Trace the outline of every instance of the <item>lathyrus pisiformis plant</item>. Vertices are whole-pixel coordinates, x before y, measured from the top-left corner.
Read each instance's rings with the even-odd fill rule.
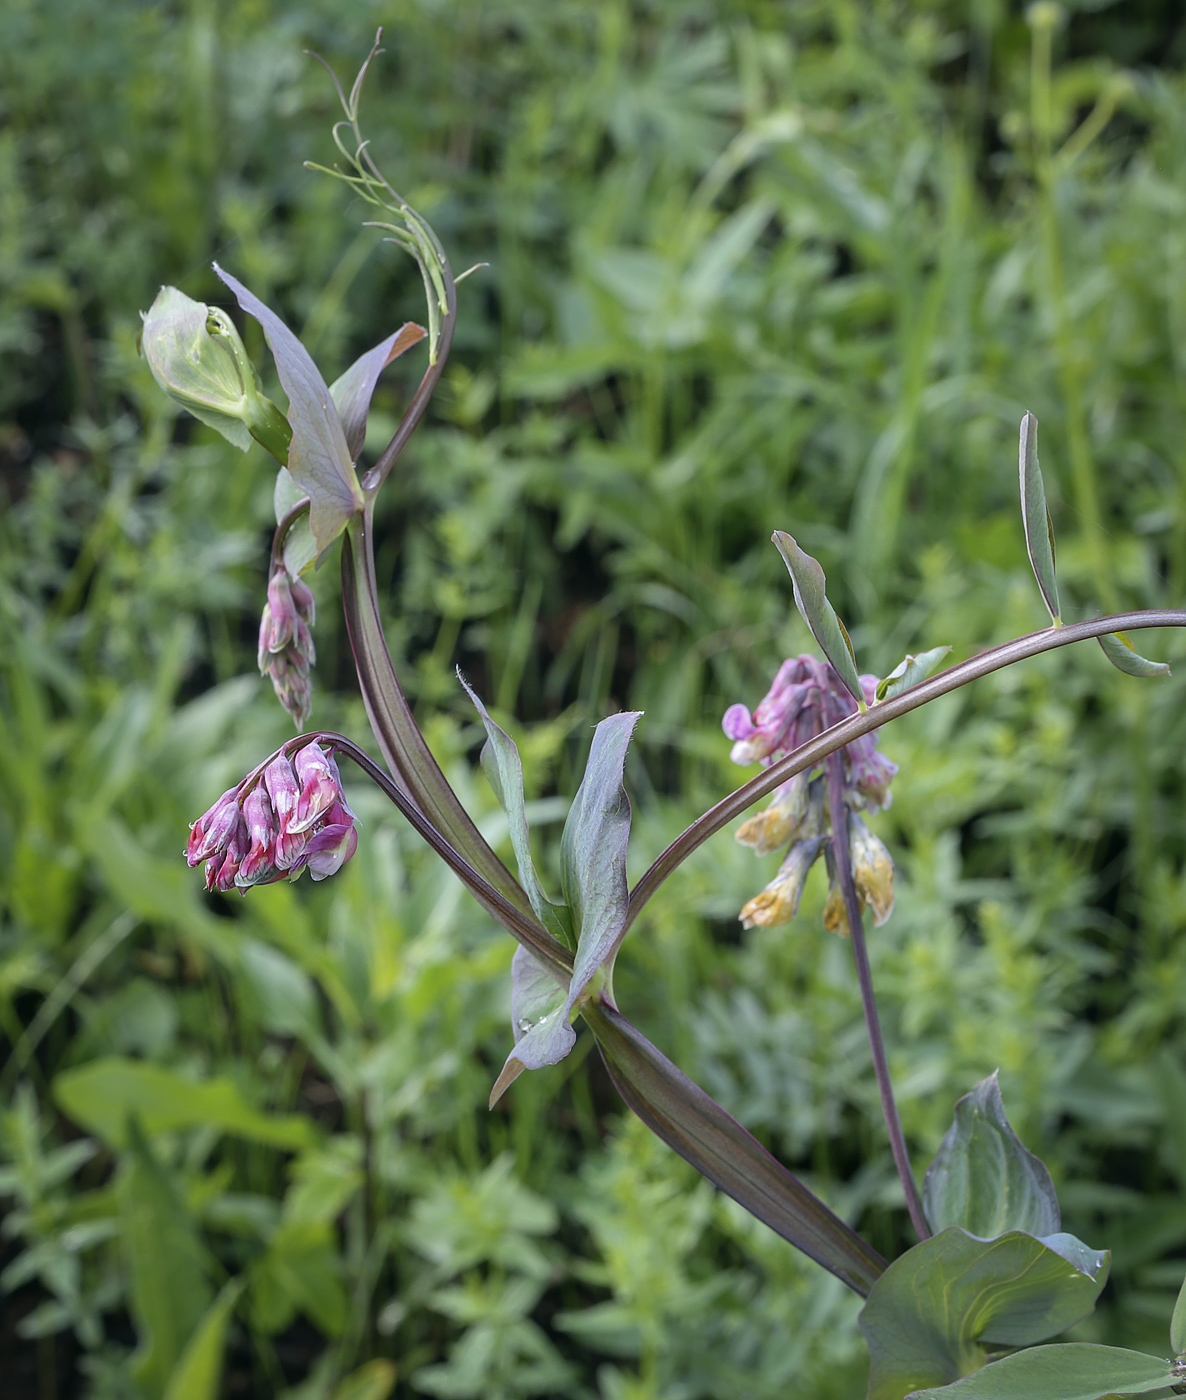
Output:
[[[1169,670],[1136,654],[1124,631],[1186,624],[1186,610],[1144,611],[1063,624],[1032,414],[1022,419],[1018,462],[1026,546],[1052,625],[932,675],[949,647],[909,657],[884,679],[860,675],[849,636],[826,596],[824,571],[787,533],[773,534],[791,576],[795,603],[824,655],[786,660],[755,713],[735,704],[723,719],[738,762],[761,762],[764,770],[705,813],[672,842],[631,890],[625,875],[631,811],[622,769],[639,713],[612,714],[596,727],[587,767],[563,829],[560,899],[548,896],[532,863],[520,754],[467,685],[487,734],[482,762],[508,817],[516,873],[487,844],[433,758],[405,698],[384,640],[374,565],[374,502],[439,382],[455,328],[457,281],[434,231],[383,178],[360,132],[358,103],[378,39],[348,95],[338,87],[346,118],[333,131],[344,164],[330,171],[381,212],[377,225],[418,262],[427,293],[427,328],[403,325],[328,386],[305,349],[278,317],[227,271],[215,271],[263,330],[289,403],[285,414],[266,398],[230,317],[165,287],[144,319],[143,350],[158,381],[177,402],[246,451],[254,438],[278,459],[275,530],[258,661],[299,729],[312,709],[313,599],[301,576],[339,545],[343,605],[359,683],[385,770],[344,735],[312,729],[289,741],[216,801],[191,829],[188,862],[204,865],[208,889],[230,892],[310,871],[315,880],[332,874],[354,853],[357,836],[336,763],[344,755],[378,786],[494,918],[517,939],[511,990],[513,1046],[491,1092],[492,1105],[523,1071],[556,1064],[575,1044],[574,1020],[583,1017],[624,1100],[650,1128],[723,1191],[866,1299],[859,1323],[870,1350],[869,1400],[927,1394],[1024,1400],[1086,1400],[1170,1390],[1186,1375],[1186,1301],[1179,1300],[1171,1329],[1172,1360],[1096,1345],[1037,1346],[1090,1313],[1108,1275],[1109,1256],[1060,1231],[1059,1208],[1047,1170],[1015,1137],[1005,1117],[995,1076],[976,1086],[956,1107],[954,1122],[918,1191],[895,1106],[864,937],[864,910],[882,924],[894,904],[892,857],[860,815],[887,805],[896,768],[878,749],[876,733],[888,722],[982,676],[1053,648],[1096,637],[1112,664],[1137,677]],[[822,855],[832,882],[824,922],[851,942],[888,1137],[919,1244],[888,1263],[624,1018],[612,991],[614,961],[639,911],[694,849],[768,795],[774,800],[737,832],[760,855],[786,849],[775,877],[740,912],[746,927],[784,922],[795,914],[807,869]],[[369,470],[358,469],[370,400],[383,367],[425,339],[429,364],[389,444]]]

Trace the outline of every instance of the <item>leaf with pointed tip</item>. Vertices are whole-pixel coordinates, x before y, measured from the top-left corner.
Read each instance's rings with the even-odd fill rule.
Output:
[[[1069,1343],[1037,1347],[998,1359],[948,1386],[912,1392],[907,1400],[941,1397],[945,1400],[1111,1400],[1165,1389],[1180,1379],[1171,1362],[1139,1352],[1089,1343]]]
[[[815,559],[800,548],[794,538],[782,531],[775,531],[772,537],[791,575],[796,606],[828,660],[863,712],[866,704],[858,673],[852,645],[845,628],[826,596],[826,579],[823,569]]]
[[[1055,572],[1055,556],[1053,528],[1045,498],[1043,481],[1038,461],[1037,442],[1038,419],[1028,411],[1021,420],[1019,444],[1019,470],[1021,502],[1027,553],[1042,595],[1054,623],[1060,625],[1060,607]]]
[[[1176,1301],[1171,1321],[1170,1333],[1171,1347],[1176,1356],[1180,1356],[1186,1353],[1186,1282],[1184,1282]]]
[[[982,1240],[952,1226],[917,1245],[893,1262],[875,1285],[857,1321],[869,1347],[871,1367],[867,1400],[900,1400],[911,1391],[949,1384],[981,1367],[986,1359],[985,1344],[1019,1347],[1046,1339],[1067,1329],[1091,1311],[1107,1277],[1110,1255],[1092,1251],[1070,1236],[1053,1236],[1043,1240],[1015,1230],[991,1240]]]
[[[560,974],[543,963],[524,947],[516,948],[512,963],[511,1017],[515,1044],[491,1092],[489,1103],[491,1109],[522,1070],[556,1063],[567,1055],[575,1042],[575,1034],[567,1017],[556,1014],[567,1009],[567,987],[560,979]]]
[[[1098,636],[1097,640],[1109,661],[1118,669],[1128,675],[1142,678],[1170,675],[1169,664],[1152,662],[1137,654],[1128,636],[1122,632]]]
[[[953,648],[949,645],[943,645],[918,654],[908,654],[891,673],[879,681],[876,688],[875,697],[877,702],[894,697],[925,679],[933,672],[940,662]]]
[[[723,1192],[862,1296],[867,1295],[887,1266],[885,1260],[811,1192],[705,1092],[659,1052],[637,1028],[601,999],[588,1000],[582,1010],[614,1083],[627,1105],[651,1130]]]
[[[214,271],[235,295],[241,308],[260,322],[273,354],[280,382],[289,398],[288,418],[293,432],[287,467],[298,487],[311,498],[309,522],[319,553],[328,547],[365,504],[338,414],[322,376],[303,345],[281,319],[232,276],[214,264]]]
[[[567,818],[561,840],[562,883],[577,935],[577,946],[569,1002],[575,1005],[599,968],[611,964],[621,940],[628,899],[626,860],[631,818],[630,803],[622,783],[626,752],[641,712],[622,712],[598,723],[583,778]]]
[[[535,869],[530,847],[529,827],[526,816],[522,764],[516,744],[491,718],[483,703],[458,670],[458,678],[478,712],[488,736],[481,754],[481,761],[488,780],[507,816],[511,842],[515,854],[520,881],[537,916],[551,934],[568,947],[574,946],[568,909],[549,900],[542,888]]]
[[[416,323],[409,322],[363,355],[330,387],[329,391],[339,415],[351,459],[356,463],[364,445],[368,412],[378,377],[387,364],[424,339],[426,331]]]
[[[957,1102],[953,1122],[925,1176],[923,1193],[926,1216],[935,1232],[955,1225],[978,1237],[992,1238],[1012,1230],[1021,1230],[1038,1237],[1052,1235],[1060,1229],[1060,1214],[1053,1183],[1044,1164],[1021,1144],[1005,1116],[996,1072]]]

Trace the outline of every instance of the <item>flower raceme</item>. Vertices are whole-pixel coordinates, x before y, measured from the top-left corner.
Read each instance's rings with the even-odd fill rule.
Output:
[[[285,752],[294,746],[288,744],[266,763],[225,794],[193,824],[186,854],[191,868],[205,862],[206,889],[225,892],[297,877],[307,867],[315,881],[336,873],[358,848],[354,816],[346,800],[335,758],[315,739],[296,747],[290,759]]]
[[[731,757],[740,765],[758,761],[767,767],[857,711],[856,703],[828,661],[806,654],[783,661],[767,694],[752,713],[741,703],[730,707],[723,719],[724,733],[734,741]],[[822,852],[832,870],[826,779],[816,769],[797,774],[776,789],[769,807],[740,826],[735,838],[762,856],[789,845],[774,879],[740,911],[743,927],[771,927],[789,922],[796,914],[809,870]],[[843,748],[844,803],[848,816],[848,840],[857,891],[878,925],[885,922],[893,908],[893,865],[887,849],[856,814],[861,809],[875,812],[891,805],[890,785],[898,766],[878,751],[876,733],[868,733]],[[847,933],[842,896],[833,876],[823,922],[830,931]],[[877,681],[874,676],[859,677],[868,702],[873,702]]]
[[[258,666],[261,674],[270,678],[277,697],[290,715],[298,729],[302,728],[312,708],[312,687],[310,669],[316,658],[311,629],[315,620],[315,606],[312,592],[300,578],[291,578],[283,562],[274,568],[267,590],[267,600],[262,613],[258,645]]]

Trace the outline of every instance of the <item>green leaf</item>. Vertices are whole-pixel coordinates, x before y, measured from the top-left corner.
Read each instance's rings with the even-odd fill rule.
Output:
[[[312,1123],[298,1115],[267,1115],[253,1108],[243,1097],[237,1085],[227,1078],[193,1081],[163,1067],[120,1057],[105,1057],[59,1074],[53,1082],[54,1099],[71,1120],[117,1147],[126,1141],[129,1115],[135,1114],[146,1133],[210,1126],[246,1139],[288,1149],[307,1147],[318,1137]]]
[[[379,375],[386,366],[425,337],[426,331],[417,324],[409,322],[356,360],[352,366],[330,386],[329,392],[339,415],[351,459],[357,463],[365,441],[366,427],[370,404]]]
[[[241,943],[240,958],[243,986],[262,1027],[272,1034],[300,1037],[307,1041],[320,1031],[320,1013],[314,983],[307,973],[285,954],[258,939],[247,938]]]
[[[881,1256],[834,1214],[717,1103],[664,1056],[633,1025],[602,1000],[587,1001],[582,1010],[615,1085],[626,1104],[659,1137],[727,1195],[862,1296],[867,1294],[887,1267]]]
[[[791,575],[796,606],[828,660],[862,711],[867,707],[857,670],[854,652],[846,630],[825,594],[826,579],[823,569],[815,559],[803,551],[789,534],[776,530],[772,537]]]
[[[386,1400],[395,1384],[397,1373],[395,1365],[387,1359],[377,1358],[366,1363],[342,1379],[332,1393],[331,1400]]]
[[[574,946],[568,908],[556,904],[546,896],[536,873],[530,847],[529,828],[526,815],[522,765],[517,745],[490,717],[483,703],[458,671],[458,678],[481,717],[488,738],[481,754],[481,762],[490,784],[507,815],[510,838],[516,859],[519,879],[537,916],[551,934],[568,947]]]
[[[340,419],[324,380],[303,345],[281,319],[233,277],[215,264],[214,271],[235,295],[241,308],[260,322],[273,354],[280,381],[289,399],[288,419],[293,430],[287,466],[296,484],[310,497],[310,527],[319,551],[325,550],[342,531],[349,519],[362,509],[364,502]]]
[[[1152,662],[1138,655],[1128,637],[1123,631],[1099,636],[1097,640],[1109,661],[1118,669],[1128,675],[1142,678],[1170,675],[1169,664]]]
[[[1053,1183],[1043,1163],[1026,1149],[1014,1133],[1004,1113],[996,1072],[958,1101],[952,1124],[926,1174],[923,1193],[926,1216],[935,1232],[955,1225],[980,1238],[992,1238],[1014,1229],[1040,1237],[1054,1234],[1060,1227],[1060,1214]]]
[[[1060,609],[1055,572],[1055,558],[1053,529],[1046,501],[1037,452],[1038,419],[1028,411],[1021,420],[1019,448],[1019,470],[1021,503],[1027,553],[1041,592],[1054,624],[1060,625]]]
[[[341,1264],[335,1246],[332,1226],[286,1222],[277,1230],[264,1254],[253,1262],[250,1269],[251,1304],[255,1323],[264,1331],[274,1333],[288,1326],[296,1312],[302,1312],[330,1337],[340,1335],[348,1321],[349,1303],[341,1278]]]
[[[892,1263],[873,1288],[858,1321],[869,1347],[871,1364],[868,1400],[902,1400],[909,1391],[946,1385],[979,1368],[985,1361],[984,1343],[1022,1347],[1060,1333],[1090,1313],[1106,1279],[1111,1256],[1092,1251],[1070,1236],[1054,1236],[1042,1241],[1022,1232],[1010,1232],[987,1242],[953,1226],[920,1243]]]
[[[919,654],[908,654],[898,666],[876,685],[875,699],[879,702],[893,697],[914,686],[932,673],[940,662],[953,648],[949,645],[944,645]]]
[[[515,1045],[491,1091],[489,1102],[491,1109],[522,1070],[555,1063],[569,1052],[575,1042],[575,1034],[567,1018],[569,987],[558,980],[558,974],[520,945],[512,958],[511,1018]]]
[[[951,1400],[1109,1400],[1161,1390],[1178,1380],[1173,1363],[1139,1352],[1093,1344],[1072,1343],[1032,1348],[997,1360],[955,1383],[939,1388],[912,1392],[908,1400],[933,1396]]]
[[[195,1331],[170,1377],[164,1395],[164,1400],[218,1400],[227,1326],[235,1304],[242,1290],[242,1282],[233,1279],[225,1285]]]
[[[139,1344],[131,1365],[137,1381],[150,1400],[159,1399],[210,1305],[212,1291],[207,1278],[206,1258],[188,1211],[171,1178],[150,1151],[133,1119],[127,1126],[128,1149],[116,1188],[121,1226],[121,1241],[130,1281],[129,1299]]]
[[[1184,1282],[1177,1298],[1172,1316],[1170,1328],[1170,1335],[1171,1347],[1176,1356],[1181,1356],[1186,1350],[1186,1280]]]

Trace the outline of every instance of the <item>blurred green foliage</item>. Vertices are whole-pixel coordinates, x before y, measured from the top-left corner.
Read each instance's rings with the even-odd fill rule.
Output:
[[[1016,515],[1015,428],[1025,407],[1037,413],[1069,618],[1099,607],[1179,604],[1186,586],[1186,35],[1175,3],[1080,4],[1047,31],[1001,0],[485,0],[370,6],[9,0],[0,10],[0,1025],[3,1365],[13,1396],[208,1400],[217,1394],[379,1400],[386,1396],[851,1397],[864,1385],[854,1298],[704,1184],[622,1112],[594,1056],[519,1081],[493,1115],[484,1100],[505,1051],[509,943],[370,794],[351,791],[365,824],[358,857],[329,885],[209,900],[180,858],[187,822],[286,734],[282,713],[251,673],[270,517],[270,463],[174,416],[135,354],[137,315],[164,281],[216,301],[215,256],[300,330],[330,377],[421,306],[418,278],[303,159],[327,160],[335,94],[304,48],[352,74],[380,21],[390,28],[362,110],[380,164],[439,230],[457,268],[490,263],[462,287],[457,347],[442,394],[387,489],[381,557],[393,648],[441,762],[492,837],[506,826],[473,762],[478,731],[451,674],[457,662],[522,742],[537,825],[562,815],[592,722],[619,705],[646,709],[631,765],[637,871],[699,810],[737,783],[718,724],[727,703],[759,699],[781,657],[808,646],[769,532],[787,527],[822,561],[865,668],[885,673],[906,651],[950,641],[956,656],[1043,624]],[[899,722],[881,742],[903,768],[881,830],[899,861],[898,911],[872,948],[907,1133],[922,1167],[968,1086],[999,1065],[1011,1119],[1056,1175],[1068,1230],[1117,1254],[1112,1284],[1082,1337],[1160,1349],[1186,1246],[1186,899],[1182,680],[1136,683],[1087,650],[1041,658]],[[620,965],[618,992],[631,1018],[888,1254],[906,1244],[846,947],[818,927],[823,890],[811,885],[795,926],[739,935],[735,912],[770,872],[722,838],[701,851],[647,910]],[[319,576],[317,723],[365,734],[327,568]],[[382,447],[417,371],[400,363],[377,395],[372,447]]]

